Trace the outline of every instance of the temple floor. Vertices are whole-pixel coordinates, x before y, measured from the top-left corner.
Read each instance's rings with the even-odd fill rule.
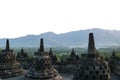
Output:
[[[72,80],[73,76],[73,74],[69,74],[65,73],[63,74],[59,74],[62,76],[62,80]],[[12,78],[4,79],[0,79],[1,80],[22,80],[22,76],[18,76],[20,77]],[[112,80],[120,80],[120,76],[113,74],[112,75]]]
[[[72,80],[73,76],[73,74],[60,74],[63,78],[63,80]],[[112,75],[112,80],[120,80],[120,76],[113,74]]]

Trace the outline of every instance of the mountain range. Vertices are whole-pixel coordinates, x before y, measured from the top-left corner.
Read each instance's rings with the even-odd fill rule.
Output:
[[[11,47],[39,47],[40,39],[40,38],[44,38],[45,47],[87,47],[88,45],[88,36],[90,32],[94,33],[94,35],[96,47],[103,47],[120,46],[120,31],[118,30],[107,30],[95,28],[94,29],[90,29],[82,30],[67,32],[68,33],[57,34],[52,32],[48,32],[37,35],[28,35],[21,37],[15,38],[11,38],[10,41]],[[4,38],[5,39],[0,39],[0,47],[5,47],[5,43],[6,39]]]

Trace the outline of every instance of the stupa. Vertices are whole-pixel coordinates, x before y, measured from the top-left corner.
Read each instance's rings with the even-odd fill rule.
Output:
[[[16,58],[19,63],[20,61],[20,63],[23,67],[24,69],[28,69],[29,63],[29,58],[28,54],[24,52],[23,47],[20,52],[17,54]]]
[[[79,59],[79,57],[75,52],[73,47],[72,50],[69,56],[66,60],[63,61],[62,58],[60,64],[56,65],[57,70],[62,73],[66,73],[70,74],[76,70]]]
[[[16,61],[16,59],[15,54],[14,54],[12,49],[10,49],[9,42],[9,41],[7,38],[6,45],[6,49],[2,50],[0,56],[0,78],[9,78],[21,76],[23,74],[23,70],[22,67],[18,61]]]
[[[88,50],[87,54],[82,54],[81,57],[78,68],[76,71],[74,75],[73,80],[111,80],[110,71],[110,69],[107,62],[103,59],[100,59],[102,58],[98,56],[95,46],[93,33],[90,33],[89,35],[89,39]]]
[[[33,61],[31,62],[33,62],[29,69],[25,75],[23,79],[26,80],[61,80],[62,79],[60,75],[58,73],[52,66],[51,61],[51,57],[50,59],[49,53],[44,51],[44,46],[43,39],[41,39],[40,42],[40,47],[37,52],[34,53],[33,57]]]
[[[57,60],[57,58],[55,54],[53,53],[52,48],[50,48],[49,55],[51,58],[52,64],[56,64]]]
[[[108,58],[108,61],[110,65],[111,72],[119,75],[120,77],[120,59],[116,54],[115,50],[113,50],[111,57]]]
[[[66,62],[70,64],[76,64],[79,59],[79,58],[78,54],[77,56],[74,50],[74,48],[72,48],[72,50],[70,54],[69,59],[68,57]]]

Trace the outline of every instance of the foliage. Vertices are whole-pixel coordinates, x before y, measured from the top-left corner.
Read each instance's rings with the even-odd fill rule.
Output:
[[[70,48],[53,48],[53,51],[54,53],[57,57],[60,62],[61,58],[62,60],[66,60],[69,56],[70,53],[72,49]],[[111,48],[100,48],[99,50],[98,48],[98,53],[99,51],[100,55],[101,53],[104,58],[109,57],[112,55],[113,50],[117,51],[116,52],[116,54],[119,58],[120,56],[120,48],[115,49]],[[24,48],[24,51],[28,53],[29,57],[31,58],[34,53],[35,52],[39,49],[37,48]],[[75,48],[75,51],[77,55],[81,56],[81,54],[86,53],[87,53],[87,49],[85,48]],[[19,48],[15,48],[14,51],[17,55],[18,51],[19,53],[21,49]],[[49,49],[51,48],[45,48],[45,51],[49,52]],[[1,48],[0,50],[1,52]]]

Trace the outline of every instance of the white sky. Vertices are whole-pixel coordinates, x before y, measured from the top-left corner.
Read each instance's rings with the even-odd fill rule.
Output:
[[[38,34],[50,31],[52,31],[56,33],[64,33],[66,32],[78,30],[92,28],[98,28],[109,29],[114,30],[112,29],[120,30],[120,0],[0,0],[0,38],[10,38],[22,36],[29,34]]]

